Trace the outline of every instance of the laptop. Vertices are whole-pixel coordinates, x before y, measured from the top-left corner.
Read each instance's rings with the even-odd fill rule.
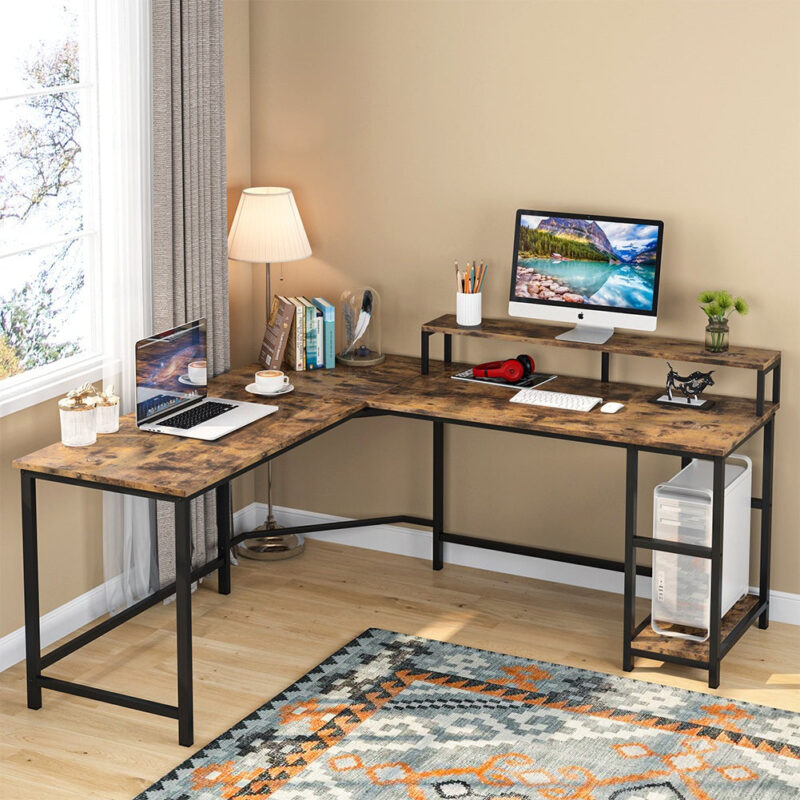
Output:
[[[199,319],[136,342],[136,425],[142,430],[204,440],[214,440],[278,411],[278,406],[208,397],[205,377],[206,349],[206,319]]]

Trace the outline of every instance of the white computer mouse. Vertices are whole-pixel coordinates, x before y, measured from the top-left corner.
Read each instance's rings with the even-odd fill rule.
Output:
[[[607,402],[601,407],[600,412],[605,413],[612,414],[617,412],[623,408],[624,404],[617,402]]]

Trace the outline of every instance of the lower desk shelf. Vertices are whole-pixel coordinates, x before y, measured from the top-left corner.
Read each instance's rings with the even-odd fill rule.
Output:
[[[658,634],[648,625],[634,637],[631,646],[634,654],[656,659],[701,662],[709,662],[709,641],[699,642]],[[722,620],[721,629],[721,654],[724,655],[729,648],[756,618],[760,612],[758,595],[747,594],[735,603]],[[735,633],[735,638],[727,643],[728,638]]]

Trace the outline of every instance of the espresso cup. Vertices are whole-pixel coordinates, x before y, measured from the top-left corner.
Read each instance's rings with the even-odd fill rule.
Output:
[[[207,364],[205,360],[197,360],[189,363],[187,370],[188,376],[192,383],[200,385],[205,385],[207,382]]]
[[[279,370],[262,370],[255,373],[255,381],[256,387],[259,391],[268,392],[278,392],[284,387],[289,384],[289,377]]]

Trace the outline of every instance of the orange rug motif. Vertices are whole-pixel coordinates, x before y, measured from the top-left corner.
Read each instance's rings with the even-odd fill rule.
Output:
[[[638,681],[373,629],[365,632],[142,793],[136,800],[374,800],[762,800],[800,798],[800,715]]]

